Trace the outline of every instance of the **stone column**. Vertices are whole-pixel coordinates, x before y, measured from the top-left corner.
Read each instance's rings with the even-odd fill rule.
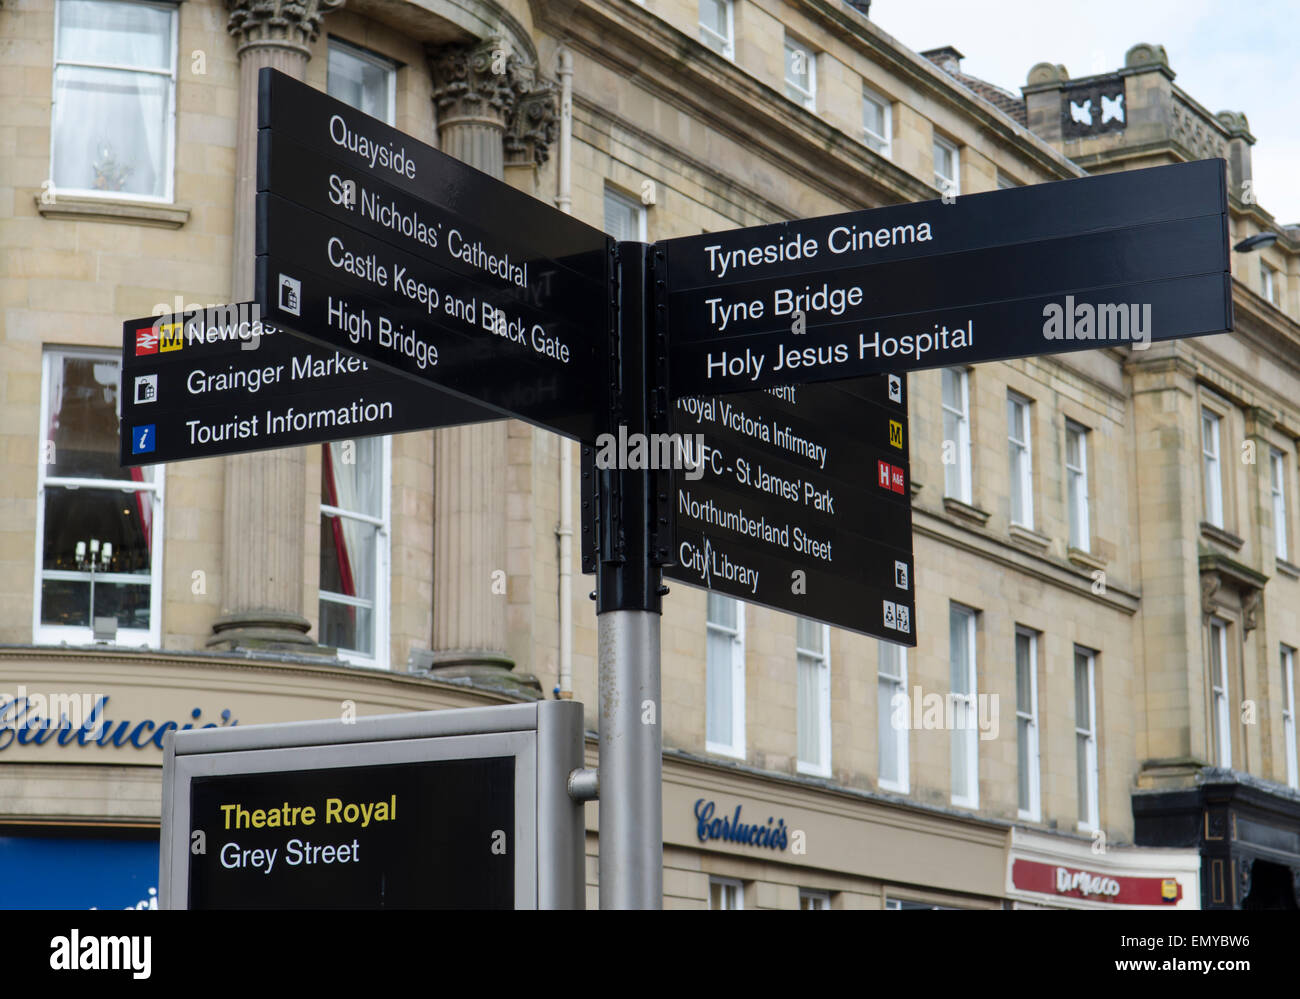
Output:
[[[310,652],[318,648],[307,634],[311,625],[303,613],[304,510],[306,497],[305,456],[302,447],[225,457],[224,479],[223,615],[214,624],[208,646],[220,648],[253,648]],[[232,303],[252,299],[254,273],[258,71],[268,66],[302,80],[312,43],[318,36],[324,14],[342,6],[344,0],[226,0],[229,12],[227,28],[238,44],[239,77],[232,285]]]
[[[504,419],[471,426],[434,431],[434,626],[431,656],[419,662],[447,675],[471,675],[500,684],[514,664],[506,650],[509,567],[507,563],[508,424]],[[428,54],[433,79],[440,149],[499,180],[504,177],[508,134],[519,142],[511,142],[512,163],[521,154],[531,132],[516,125],[521,96],[536,118],[537,89],[534,72],[499,39],[492,38],[469,45],[431,49]]]

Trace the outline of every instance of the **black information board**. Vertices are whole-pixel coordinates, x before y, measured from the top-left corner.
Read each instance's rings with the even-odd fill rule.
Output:
[[[605,234],[304,84],[266,68],[260,73],[256,298],[268,320],[322,344],[366,358],[385,369],[574,438],[592,442],[606,427],[609,409],[610,306],[609,299],[611,240]]]
[[[261,322],[255,303],[239,303],[160,317],[148,317],[124,322],[121,398],[121,465],[125,467],[395,433],[498,419],[499,413],[374,367],[356,356],[328,348]]]
[[[202,830],[205,851],[189,855],[189,909],[358,909],[399,908],[514,909],[515,758],[508,756],[279,772],[193,777],[190,788],[190,837]]]
[[[661,242],[667,265],[670,388],[675,397],[845,378],[1225,332],[1233,328],[1224,163],[1217,159],[962,196],[949,203],[930,201],[682,238]]]

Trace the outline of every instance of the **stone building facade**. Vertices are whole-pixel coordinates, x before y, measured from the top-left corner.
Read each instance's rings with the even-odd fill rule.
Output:
[[[0,838],[28,859],[57,831],[111,864],[157,835],[161,725],[264,722],[572,695],[596,729],[596,621],[578,558],[575,445],[513,420],[359,442],[354,478],[321,446],[175,463],[135,478],[116,466],[116,365],[122,321],[186,305],[248,300],[252,285],[256,72],[267,65],[300,78],[615,236],[643,241],[1213,156],[1228,160],[1233,242],[1275,232],[1269,246],[1233,253],[1236,334],[1134,350],[1120,347],[909,376],[918,646],[908,651],[675,584],[663,604],[665,906],[852,908],[1282,904],[1300,866],[1293,652],[1300,644],[1296,447],[1300,434],[1300,232],[1275,223],[1250,192],[1251,135],[1243,113],[1211,114],[1179,89],[1161,48],[1138,44],[1117,72],[1081,79],[1043,62],[1016,96],[964,74],[956,49],[915,53],[877,28],[863,7],[832,0],[354,0],[339,2],[12,0],[0,8],[0,178],[4,207],[0,408],[0,697],[86,693],[112,717],[138,719],[117,742],[74,746],[0,730]],[[698,817],[707,809],[777,819],[803,836],[781,851],[706,840]],[[980,699],[982,731],[935,727],[922,706],[960,691]],[[1127,881],[1118,899],[1054,887],[1052,868]],[[116,630],[97,644],[92,626],[95,577]],[[589,904],[595,905],[595,807],[589,808]],[[340,550],[365,571],[341,583]],[[118,560],[88,567],[111,535]]]

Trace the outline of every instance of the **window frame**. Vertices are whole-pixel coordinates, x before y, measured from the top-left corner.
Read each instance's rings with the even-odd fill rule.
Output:
[[[1279,647],[1282,670],[1282,703],[1283,745],[1286,762],[1286,784],[1293,789],[1300,789],[1300,760],[1298,756],[1295,705],[1295,669],[1296,649],[1283,644]]]
[[[339,50],[360,61],[368,63],[385,71],[389,82],[386,114],[382,120],[391,127],[396,126],[396,100],[398,63],[393,59],[343,38],[331,34],[327,36],[326,55],[326,89],[327,95],[329,85],[328,66],[331,49],[337,46]]]
[[[610,200],[621,203],[635,212],[637,234],[634,239],[641,242],[647,242],[648,222],[647,206],[642,203],[640,199],[627,193],[607,181],[603,187],[602,210],[602,230],[609,234],[607,206]]]
[[[46,488],[120,489],[124,493],[150,492],[154,495],[151,530],[150,629],[118,629],[112,647],[161,648],[165,528],[165,463],[153,464],[153,482],[124,479],[103,479],[47,475],[47,462],[38,459],[37,466],[33,624],[33,645],[96,645],[93,634],[93,617],[89,627],[44,624],[41,619],[43,581],[46,577],[44,566],[44,530],[46,515]],[[120,427],[122,390],[121,352],[84,347],[47,346],[42,351],[39,413],[44,427],[48,427],[51,367],[54,359],[66,358],[115,363],[118,371],[117,412]],[[104,581],[143,585],[135,574],[104,574]],[[63,576],[63,571],[49,570],[57,578]],[[106,577],[122,575],[117,581]]]
[[[1026,715],[1019,701],[1019,677],[1017,672],[1016,699],[1017,734],[1018,741],[1020,736],[1020,720],[1028,721],[1027,731],[1029,744],[1026,754],[1030,769],[1028,776],[1029,807],[1025,808],[1018,803],[1018,818],[1036,822],[1041,821],[1042,814],[1041,791],[1041,751],[1039,727],[1038,694],[1038,648],[1041,632],[1019,625],[1015,628],[1015,661],[1018,672],[1020,663],[1018,646],[1021,639],[1027,639],[1029,652],[1028,659],[1030,710]]]
[[[953,709],[954,724],[950,749],[950,767],[952,779],[950,801],[954,806],[979,809],[979,779],[978,682],[976,610],[952,600],[949,605],[950,617],[950,640],[955,615],[963,617],[969,655],[966,665],[966,679],[970,690],[961,694],[951,689],[948,696],[954,700],[959,696],[969,701],[963,714],[963,721],[975,720],[976,724],[957,724],[957,706]],[[956,786],[957,771],[953,765],[957,739],[966,739],[966,782],[970,793],[958,794]],[[950,648],[949,661],[950,688],[956,665],[952,660]]]
[[[1207,659],[1209,687],[1210,729],[1213,766],[1230,769],[1232,765],[1231,692],[1227,640],[1230,623],[1227,619],[1211,616],[1207,624]],[[1216,670],[1216,651],[1218,660]]]
[[[744,911],[744,882],[738,879],[714,876],[709,876],[709,900],[708,909],[717,911]],[[734,899],[736,903],[734,910],[729,906],[721,906],[716,910],[713,904],[713,890],[715,886],[721,889],[724,902],[726,891],[734,891]]]
[[[945,465],[944,495],[968,504],[973,502],[973,480],[970,413],[969,371],[961,367],[950,367],[942,370],[957,374],[962,407],[960,411],[951,408],[943,398],[941,372],[941,412],[952,414],[957,420],[957,430],[958,438],[955,442],[958,460],[952,465]],[[949,468],[955,468],[957,490],[955,494],[948,480]]]
[[[894,710],[893,699],[901,692],[906,699],[908,678],[907,647],[877,638],[877,692],[878,712],[877,749],[878,755],[877,764],[878,784],[880,788],[904,794],[910,793],[909,726],[895,727],[892,722]],[[899,762],[900,779],[885,778],[879,765],[883,756],[880,752],[880,744],[887,732],[896,740],[895,755]],[[900,668],[898,678],[881,672],[881,658],[886,645],[897,650]],[[882,680],[895,685],[896,689],[888,704],[880,704],[879,691]]]
[[[706,668],[705,745],[708,753],[742,759],[746,759],[745,730],[745,602],[713,591],[707,593],[735,602],[737,610],[736,626],[732,628],[709,620],[706,595]],[[707,634],[710,629],[730,634],[732,658],[731,667],[732,725],[732,742],[728,744],[715,742],[709,738],[708,725],[708,678],[708,647]]]
[[[783,52],[784,58],[783,71],[786,97],[812,112],[817,112],[816,51],[807,43],[801,41],[786,30],[784,37]],[[808,77],[808,85],[807,89],[789,78],[789,53],[793,50],[801,50],[807,55]],[[794,96],[789,92],[793,89],[799,96]]]
[[[800,667],[800,656],[816,660],[819,673],[817,715],[819,726],[818,738],[821,762],[813,762],[802,759],[799,751],[798,724],[803,712],[799,710],[799,700],[802,687],[796,675],[796,768],[798,773],[813,776],[828,777],[832,774],[831,764],[832,760],[830,674],[831,664],[830,625],[809,622],[821,629],[823,649],[820,653],[800,647],[797,640],[798,630],[796,626],[796,670]]]
[[[1100,828],[1100,808],[1098,726],[1096,703],[1096,651],[1075,645],[1074,650],[1074,668],[1075,712],[1074,725],[1076,740],[1076,775],[1081,738],[1085,756],[1085,771],[1088,781],[1087,788],[1078,787],[1076,805],[1080,811],[1077,827],[1079,831],[1091,832]],[[1079,728],[1077,696],[1079,660],[1081,656],[1085,659],[1087,676],[1089,729]],[[1082,814],[1086,796],[1088,814]]]
[[[936,133],[933,134],[932,153],[934,186],[942,193],[954,197],[961,194],[960,169],[960,147],[954,142]],[[953,172],[953,176],[949,178],[940,173],[936,153],[940,147],[951,154]],[[950,183],[951,189],[946,188],[944,182]]]
[[[372,610],[374,656],[368,656],[358,651],[336,647],[337,656],[354,665],[379,670],[391,670],[391,548],[392,524],[392,435],[381,435],[381,508],[383,512],[381,517],[346,510],[320,501],[320,517],[335,516],[357,520],[377,527],[375,593]],[[319,560],[325,556],[323,551],[318,553],[317,600],[347,606],[366,607],[365,601],[324,590],[319,586]],[[319,610],[317,606],[317,635],[321,637]]]
[[[1276,558],[1286,562],[1289,558],[1288,506],[1286,500],[1286,454],[1277,448],[1270,448],[1270,491],[1273,513],[1274,552]]]
[[[1266,260],[1260,258],[1260,283],[1261,297],[1276,307],[1280,307],[1279,273],[1277,269],[1268,264]]]
[[[862,89],[863,109],[863,131],[865,144],[886,159],[892,159],[892,101],[863,81]],[[884,135],[878,135],[870,131],[866,124],[866,105],[870,101],[883,107],[883,121]]]
[[[116,3],[133,4],[167,12],[170,16],[170,30],[169,49],[172,57],[168,71],[125,66],[120,64],[85,62],[59,59],[59,41],[63,0],[55,0],[52,54],[49,155],[47,176],[55,197],[65,195],[77,198],[157,204],[175,204],[175,183],[180,4],[147,0],[111,0]],[[162,196],[91,189],[56,187],[54,180],[56,163],[54,125],[58,102],[58,70],[61,65],[125,72],[167,78],[171,83],[168,91],[167,134],[165,142],[165,162],[160,166],[167,182]]]
[[[734,62],[735,58],[735,33],[734,12],[735,4],[734,0],[715,0],[723,4],[725,11],[725,16],[727,35],[724,39],[711,28],[705,25],[700,17],[700,7],[705,0],[700,0],[697,4],[697,26],[701,35],[707,34],[716,38],[721,44],[721,48],[716,48],[702,37],[700,38],[701,44],[720,55],[724,58]]]
[[[800,910],[831,910],[831,892],[827,891],[799,888],[799,894]],[[805,901],[813,903],[812,905],[804,906]]]
[[[1067,418],[1065,426],[1066,439],[1065,446],[1067,529],[1070,547],[1083,552],[1091,552],[1091,526],[1088,472],[1088,446],[1091,430]],[[1071,434],[1078,439],[1079,464],[1072,465],[1069,459]],[[1079,531],[1076,535],[1076,523]]]
[[[1032,400],[1009,389],[1007,396],[1008,414],[1008,442],[1011,485],[1009,511],[1009,523],[1033,530],[1034,523],[1032,444]],[[1023,440],[1017,440],[1012,429],[1012,413],[1019,411],[1023,416]],[[1018,483],[1015,474],[1017,449],[1022,459]],[[1020,515],[1017,519],[1015,507],[1017,496],[1021,507]]]
[[[1222,436],[1223,416],[1206,406],[1201,405],[1201,433],[1203,508],[1206,522],[1217,528],[1224,529],[1225,521],[1222,463]],[[1208,426],[1212,431],[1213,451],[1210,450],[1206,431]]]

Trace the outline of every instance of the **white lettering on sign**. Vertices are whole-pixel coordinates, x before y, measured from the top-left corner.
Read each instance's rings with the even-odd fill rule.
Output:
[[[704,246],[710,275],[721,279],[732,271],[768,264],[815,259],[822,246],[817,238],[795,233],[769,243],[725,250],[720,243]],[[827,236],[826,249],[834,255],[853,254],[878,248],[932,241],[934,237],[930,222],[884,226],[873,229],[859,229],[852,223],[834,227]]]
[[[1055,871],[1057,893],[1068,893],[1076,890],[1084,895],[1118,896],[1120,889],[1119,882],[1115,879],[1093,874],[1086,871],[1072,871],[1058,866]]]
[[[331,140],[337,145],[353,153],[362,159],[371,170],[379,167],[413,180],[416,170],[414,161],[407,155],[404,147],[394,150],[391,142],[382,145],[350,128],[342,116],[335,114],[330,118],[329,131]]]

